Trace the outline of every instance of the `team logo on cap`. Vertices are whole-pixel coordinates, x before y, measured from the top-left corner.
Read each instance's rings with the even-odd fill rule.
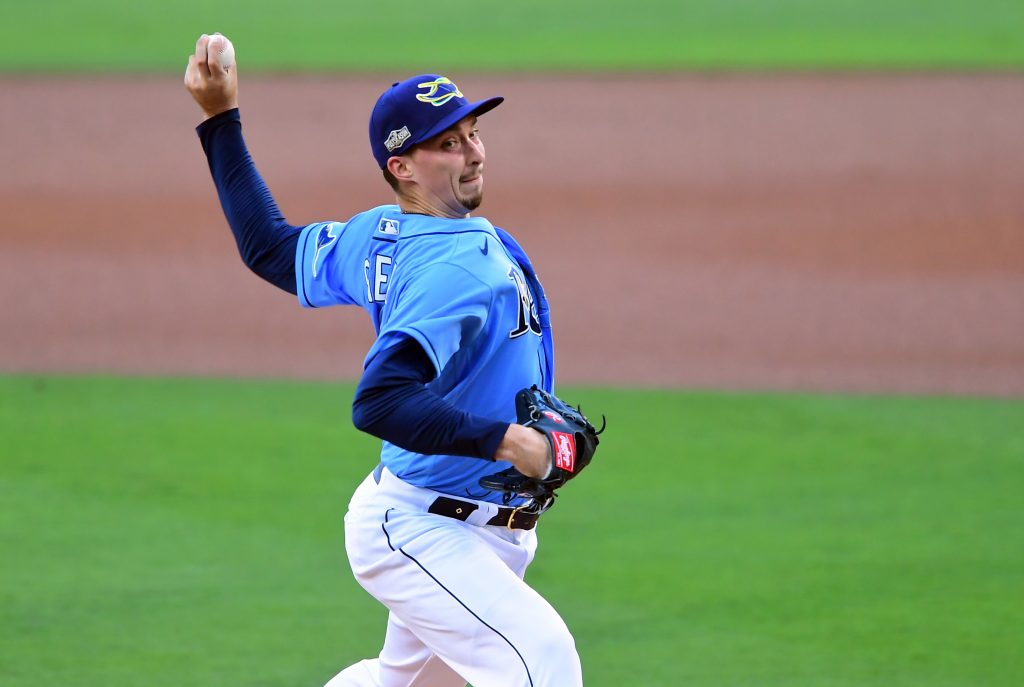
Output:
[[[425,88],[429,90],[425,93],[415,95],[416,99],[422,102],[428,103],[436,107],[442,106],[453,98],[464,98],[464,96],[455,84],[446,77],[440,77],[434,80],[418,84],[417,88]]]
[[[411,134],[407,126],[403,126],[401,129],[393,130],[390,132],[385,142],[385,146],[389,152],[392,152],[403,145],[411,136]]]

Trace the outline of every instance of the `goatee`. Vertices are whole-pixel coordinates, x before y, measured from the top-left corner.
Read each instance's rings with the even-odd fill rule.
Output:
[[[466,197],[462,199],[462,204],[466,209],[468,211],[472,211],[479,207],[482,203],[483,195],[482,191],[471,196]]]

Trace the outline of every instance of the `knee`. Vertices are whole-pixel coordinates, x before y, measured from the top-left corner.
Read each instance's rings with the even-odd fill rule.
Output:
[[[534,687],[582,687],[582,673],[580,661],[573,636],[563,622],[548,624],[532,638],[533,660],[529,661],[532,680]]]

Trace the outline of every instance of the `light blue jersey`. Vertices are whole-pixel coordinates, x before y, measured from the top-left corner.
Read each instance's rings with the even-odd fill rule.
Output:
[[[437,377],[427,386],[456,407],[477,415],[511,423],[516,421],[515,392],[534,384],[553,392],[553,353],[548,305],[528,259],[512,238],[482,218],[451,219],[403,213],[397,205],[386,205],[358,214],[346,223],[317,223],[304,228],[295,254],[298,297],[302,306],[359,305],[370,314],[377,336],[363,367],[382,351],[409,336],[418,341],[434,365]],[[459,456],[427,455],[411,452],[384,441],[381,459],[390,471],[411,484],[454,495],[501,502],[501,495],[479,488],[478,479],[510,465]]]

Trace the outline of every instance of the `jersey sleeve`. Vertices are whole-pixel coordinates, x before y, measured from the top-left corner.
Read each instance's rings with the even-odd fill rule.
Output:
[[[434,365],[435,373],[439,376],[453,356],[461,349],[469,345],[484,329],[494,296],[490,287],[463,267],[448,263],[435,263],[420,269],[411,275],[398,277],[388,298],[396,299],[391,303],[377,339],[367,356],[367,365],[380,352],[408,337],[415,339],[422,347]]]
[[[347,224],[334,222],[312,224],[304,228],[298,240],[295,259],[295,269],[298,300],[303,307],[361,304],[365,290],[362,262],[365,257],[365,251],[356,232],[346,230]]]

